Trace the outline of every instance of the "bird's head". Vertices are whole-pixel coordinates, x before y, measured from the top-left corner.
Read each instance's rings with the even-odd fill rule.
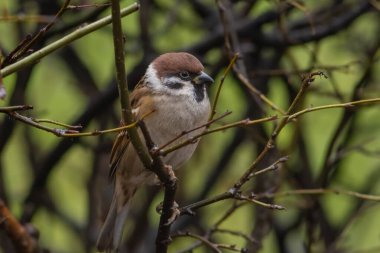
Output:
[[[212,78],[204,72],[204,68],[201,62],[191,54],[182,52],[174,53],[166,53],[156,58],[149,66],[146,73],[146,80],[148,85],[156,92],[176,96],[190,96],[198,102],[200,102],[207,98],[206,87],[214,82]]]

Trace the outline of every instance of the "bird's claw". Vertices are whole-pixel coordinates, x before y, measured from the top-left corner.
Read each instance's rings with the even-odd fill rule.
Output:
[[[171,165],[165,165],[165,167],[167,170],[167,172],[171,181],[177,181],[177,178],[174,172],[174,170],[173,170]]]
[[[179,205],[174,201],[173,206],[169,209],[171,209],[171,214],[167,221],[164,225],[166,226],[172,224],[180,215]],[[162,214],[163,208],[163,202],[162,202],[157,205],[156,210],[157,213]]]
[[[179,205],[174,201],[173,205],[171,209],[172,212],[171,215],[165,224],[165,226],[172,224],[180,215]]]

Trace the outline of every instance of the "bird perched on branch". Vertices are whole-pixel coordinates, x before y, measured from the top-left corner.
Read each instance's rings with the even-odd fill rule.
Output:
[[[179,52],[164,54],[155,59],[148,67],[145,74],[130,96],[132,111],[136,121],[153,111],[149,116],[143,119],[154,143],[159,147],[166,144],[185,131],[201,126],[207,122],[210,112],[210,104],[206,89],[214,80],[204,72],[204,67],[198,59],[189,53]],[[144,167],[130,141],[126,132],[121,132],[116,139],[111,153],[110,168],[110,174],[115,180],[114,194],[111,205],[97,241],[97,247],[99,251],[108,251],[117,250],[121,241],[123,228],[127,217],[128,209],[131,199],[138,188],[145,184],[153,184],[155,178],[153,173]],[[192,155],[197,145],[197,141],[174,151],[163,157],[164,163],[178,170]],[[190,137],[185,135],[170,144],[172,146]],[[204,128],[192,132],[192,136],[200,133]]]

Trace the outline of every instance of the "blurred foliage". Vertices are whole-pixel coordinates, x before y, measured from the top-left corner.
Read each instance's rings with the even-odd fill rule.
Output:
[[[378,1],[353,0],[297,1],[254,0],[250,1],[219,1],[234,7],[224,11],[232,13],[240,47],[240,51],[250,82],[285,111],[301,85],[301,76],[313,70],[323,70],[329,79],[316,78],[298,110],[324,105],[380,97],[380,18]],[[94,244],[111,197],[112,186],[108,179],[108,155],[115,134],[100,136],[64,139],[26,125],[0,113],[0,198],[5,200],[12,213],[23,223],[31,223],[39,232],[39,244],[50,252],[95,252]],[[278,138],[277,155],[268,159],[269,165],[280,155],[289,155],[290,159],[281,169],[253,179],[245,189],[256,194],[280,192],[293,189],[342,189],[380,196],[380,128],[379,105],[324,110],[308,113],[286,126]],[[380,207],[374,202],[340,194],[292,195],[262,200],[286,206],[286,211],[269,210],[249,203],[238,209],[221,227],[252,236],[255,242],[253,248],[243,237],[217,232],[211,238],[213,242],[235,245],[240,249],[248,246],[250,252],[360,252],[380,248]],[[109,25],[44,58],[36,64],[3,79],[8,96],[0,106],[31,104],[35,108],[22,114],[35,118],[46,118],[70,124],[83,124],[85,132],[119,126],[119,111],[114,73],[112,31]],[[129,73],[129,84],[132,89],[151,60],[161,53],[171,51],[188,51],[198,56],[218,83],[229,60],[223,33],[226,24],[220,20],[217,2],[195,0],[189,1],[141,0],[141,11],[123,19],[126,42],[126,67]],[[181,206],[224,192],[232,186],[256,158],[274,128],[274,122],[256,126],[231,129],[203,138],[195,155],[177,175],[179,179],[177,201]],[[0,51],[5,58],[28,34],[33,34],[45,25],[44,18],[52,19],[64,1],[53,0],[21,1],[2,0],[0,4]],[[163,200],[159,187],[148,187],[139,191],[135,197],[125,234],[126,246],[133,252],[153,252],[159,216],[154,209]],[[247,118],[253,119],[278,114],[255,96],[236,78],[236,74],[230,73],[225,82],[217,108],[218,115],[228,110],[233,113],[216,124],[223,124]],[[58,39],[78,27],[110,13],[109,7],[69,8],[58,21],[32,49],[36,50]],[[235,201],[227,200],[197,210],[195,217],[180,217],[172,228],[204,235]],[[170,252],[178,252],[197,241],[192,238],[182,237],[174,240],[170,247]],[[0,228],[0,253],[14,253],[10,242]],[[269,16],[269,11],[274,16],[261,24],[246,29],[240,28]],[[75,6],[97,4],[102,2],[73,0],[70,4]],[[81,118],[87,110],[91,111],[94,100],[99,103],[87,119]],[[321,173],[327,165],[329,169],[325,182],[320,181]],[[210,88],[210,97],[214,99],[217,84]],[[192,252],[211,252],[205,247],[200,247]],[[37,181],[47,172],[47,181]],[[335,24],[351,18],[343,26]],[[125,7],[131,1],[120,1]],[[63,29],[74,22],[73,28]],[[269,41],[277,41],[278,45],[272,45]]]

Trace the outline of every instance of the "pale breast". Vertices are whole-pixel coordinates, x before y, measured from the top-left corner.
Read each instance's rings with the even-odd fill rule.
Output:
[[[148,128],[153,140],[158,146],[162,146],[182,133],[200,126],[206,123],[210,113],[210,105],[208,99],[198,102],[187,99],[185,103],[182,97],[172,97],[170,98],[166,97],[164,102],[162,96],[156,96],[154,100],[156,109],[156,111],[145,120]],[[179,167],[191,157],[198,143],[194,143],[173,152],[164,157],[164,161],[175,169]],[[179,139],[169,146],[175,145],[190,137],[198,134],[203,131],[203,128],[192,132]]]

